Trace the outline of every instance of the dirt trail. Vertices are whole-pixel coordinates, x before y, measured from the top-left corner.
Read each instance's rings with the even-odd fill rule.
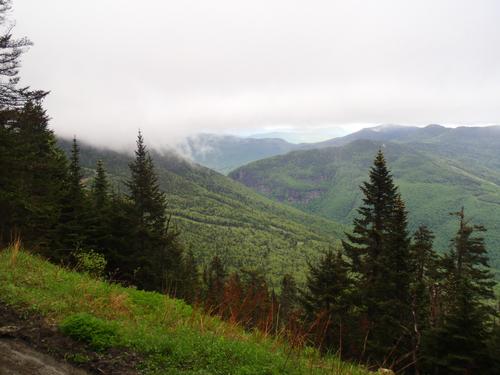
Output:
[[[85,375],[88,373],[82,370],[74,368],[66,363],[62,363],[47,355],[34,350],[24,343],[14,339],[0,339],[0,375],[33,375],[37,374],[42,375]]]
[[[105,352],[98,353],[91,350],[84,344],[63,335],[55,326],[50,324],[39,315],[25,311],[23,313],[4,304],[0,300],[0,375],[84,375],[88,374],[111,375],[134,375],[138,373],[136,369],[141,358],[134,353],[123,349],[111,349]],[[67,362],[73,359],[79,362],[71,364]]]

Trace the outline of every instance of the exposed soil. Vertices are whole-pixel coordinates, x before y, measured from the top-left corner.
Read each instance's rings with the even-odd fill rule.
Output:
[[[127,375],[138,374],[137,367],[140,360],[139,356],[129,351],[120,349],[111,349],[103,353],[97,353],[89,349],[83,344],[65,336],[52,325],[47,323],[42,317],[35,314],[18,312],[0,302],[0,375],[33,375],[37,374],[44,375],[79,375],[92,374]]]
[[[39,352],[31,348],[23,342],[15,339],[0,339],[0,375],[31,375],[35,374],[46,375],[84,375],[89,374],[83,370],[75,368],[68,364],[57,360],[45,354]]]

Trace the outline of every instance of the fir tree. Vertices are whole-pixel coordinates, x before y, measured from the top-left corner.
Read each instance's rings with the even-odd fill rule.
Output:
[[[102,161],[98,159],[96,166],[96,175],[91,186],[90,197],[90,205],[89,209],[91,210],[90,219],[90,227],[87,242],[91,248],[103,254],[108,258],[110,241],[109,241],[111,221],[115,214],[112,210],[109,188],[109,184],[104,166]]]
[[[366,357],[369,362],[384,363],[387,367],[393,365],[405,355],[396,349],[406,347],[400,343],[408,339],[408,323],[410,319],[407,307],[409,303],[409,267],[407,222],[405,208],[386,163],[383,153],[379,149],[369,175],[369,181],[362,184],[363,204],[358,210],[358,216],[354,221],[353,234],[346,234],[348,240],[342,242],[347,256],[351,259],[352,270],[358,277],[357,288],[359,292],[358,299],[361,303],[360,310],[365,312],[367,323],[365,335]]]
[[[88,219],[87,204],[82,182],[82,174],[79,157],[80,150],[76,139],[74,137],[71,152],[68,173],[65,185],[65,192],[62,197],[61,204],[61,213],[59,221],[56,246],[59,249],[57,257],[61,260],[66,261],[70,260],[71,252],[84,247],[89,231],[90,223]]]
[[[59,216],[59,198],[63,191],[63,182],[66,177],[67,166],[65,156],[57,147],[54,135],[48,128],[48,118],[40,103],[28,102],[22,109],[14,111],[0,111],[0,168],[7,173],[0,173],[0,212],[0,245],[4,242],[8,243],[15,236],[21,236],[24,243],[32,248],[44,251],[50,248],[51,239],[55,236],[53,231]]]
[[[133,244],[131,240],[131,233],[135,233],[135,223],[132,214],[133,211],[131,202],[125,197],[113,191],[110,195],[108,204],[102,213],[102,222],[103,228],[99,227],[95,230],[102,231],[101,236],[97,235],[96,240],[96,249],[100,250],[106,257],[108,274],[117,281],[129,283],[134,280],[134,272],[137,268],[137,262],[133,255]]]
[[[135,152],[135,159],[130,165],[131,177],[127,184],[130,192],[128,197],[131,203],[130,217],[133,229],[129,235],[131,252],[129,256],[133,257],[135,270],[127,270],[133,272],[135,282],[142,288],[176,293],[182,289],[181,283],[183,278],[183,265],[182,248],[178,239],[178,232],[170,228],[166,212],[166,198],[165,193],[161,191],[151,156],[147,150],[141,133],[139,132],[137,142],[137,148]]]
[[[433,248],[433,243],[434,235],[424,224],[417,229],[413,236],[413,243],[410,248],[410,257],[412,264],[411,277],[411,305],[413,325],[412,346],[413,347],[412,354],[413,366],[417,375],[421,373],[421,357],[422,335],[435,325],[439,311],[439,288],[438,283],[440,279],[439,266],[439,258]]]
[[[384,250],[379,257],[379,265],[384,274],[380,284],[383,289],[379,290],[378,310],[380,314],[378,320],[371,333],[372,337],[379,340],[379,344],[386,345],[386,353],[379,352],[383,356],[384,366],[399,368],[406,367],[411,361],[408,355],[413,350],[411,342],[412,323],[410,282],[411,278],[410,237],[407,229],[408,225],[406,207],[399,194],[397,194],[394,203],[392,216],[388,222]]]
[[[109,196],[109,184],[104,167],[102,160],[98,160],[96,166],[96,175],[93,182],[92,189],[92,196],[95,209],[99,210],[103,208],[107,205]]]
[[[479,373],[484,374],[495,373],[491,366],[493,359],[489,357],[487,344],[491,328],[492,317],[495,312],[489,303],[494,297],[492,289],[495,283],[492,275],[488,268],[488,259],[483,237],[478,234],[485,231],[485,227],[469,224],[465,219],[463,207],[460,212],[455,213],[459,219],[459,228],[455,237],[452,242],[452,250],[446,255],[444,263],[446,273],[445,290],[446,296],[443,324],[439,326],[431,333],[426,350],[426,357],[427,363],[438,374],[466,374]]]
[[[295,280],[291,274],[285,274],[282,279],[281,286],[281,292],[278,299],[279,303],[279,320],[281,324],[285,323],[290,316],[293,311],[297,308],[299,300],[298,289]]]
[[[200,283],[198,267],[196,260],[192,252],[189,251],[183,254],[182,261],[182,265],[183,267],[181,275],[177,297],[184,299],[188,304],[194,304],[197,300],[200,294]]]
[[[135,214],[138,221],[140,235],[143,232],[153,232],[158,235],[162,234],[165,230],[166,216],[166,198],[165,193],[161,191],[159,186],[158,177],[154,170],[153,162],[150,154],[147,150],[141,132],[139,132],[137,140],[137,148],[135,152],[135,160],[129,165],[131,173],[131,178],[126,184],[130,192],[129,198],[133,203]]]
[[[344,348],[347,340],[345,332],[351,317],[353,282],[349,274],[349,264],[344,260],[341,252],[328,251],[321,259],[317,265],[310,264],[306,285],[306,289],[302,294],[302,302],[306,315],[306,320],[314,325],[314,342],[324,350],[333,350],[341,354],[345,352]]]

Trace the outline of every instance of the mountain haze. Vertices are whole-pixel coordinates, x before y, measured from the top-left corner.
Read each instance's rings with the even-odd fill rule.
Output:
[[[342,137],[333,138],[325,141],[309,143],[291,143],[277,137],[266,137],[262,134],[247,138],[243,137],[211,134],[201,134],[187,138],[184,142],[177,147],[180,153],[197,163],[225,174],[250,162],[278,155],[282,155],[294,150],[305,150],[344,145],[356,140],[389,141],[397,143],[405,143],[418,144],[418,148],[424,151],[431,151],[442,157],[453,158],[457,161],[465,160],[476,169],[492,168],[500,170],[500,156],[497,150],[500,143],[500,126],[478,127],[464,127],[450,128],[435,124],[424,127],[418,127],[387,124],[360,130]]]
[[[200,134],[188,138],[181,144],[178,147],[181,153],[197,163],[225,174],[238,167],[253,161],[272,156],[286,153],[297,148],[297,145],[290,143],[278,138],[266,138],[262,139],[246,138],[226,135],[204,134]]]

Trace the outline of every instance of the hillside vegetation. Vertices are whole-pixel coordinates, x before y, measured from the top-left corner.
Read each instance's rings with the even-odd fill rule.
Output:
[[[436,247],[442,250],[447,249],[454,232],[453,218],[448,213],[459,210],[463,205],[475,222],[485,225],[489,229],[485,235],[490,253],[492,264],[496,269],[500,269],[500,218],[498,214],[500,206],[500,188],[495,181],[473,173],[472,168],[461,167],[430,152],[423,152],[412,146],[394,143],[358,140],[343,146],[295,152],[258,161],[233,171],[229,176],[268,197],[308,212],[339,221],[345,224],[350,224],[361,202],[361,193],[359,188],[370,165],[373,155],[382,147],[410,212],[410,228],[415,229],[422,224],[428,225],[436,234]]]
[[[243,185],[207,168],[196,165],[170,154],[161,155],[155,152],[153,155],[161,186],[167,194],[168,210],[173,216],[173,222],[180,229],[182,241],[201,263],[207,263],[214,255],[218,255],[230,268],[253,268],[264,272],[269,278],[272,285],[278,285],[284,273],[293,273],[299,282],[304,280],[307,259],[316,259],[321,251],[338,244],[343,235],[344,226],[327,219],[313,216],[263,197]],[[83,144],[81,148],[81,163],[90,179],[94,176],[97,160],[102,159],[118,189],[124,189],[122,182],[128,175],[128,163],[132,160],[131,156],[113,151],[94,148]],[[71,147],[69,141],[59,140],[61,147],[68,153]]]
[[[0,302],[12,305],[19,309],[41,313],[50,321],[59,326],[62,331],[74,338],[85,342],[96,351],[104,351],[112,347],[123,347],[132,349],[142,355],[144,359],[141,368],[147,374],[256,374],[368,374],[363,369],[337,361],[334,357],[320,358],[317,352],[311,349],[299,350],[292,349],[279,339],[268,337],[256,332],[246,332],[237,326],[222,322],[218,319],[207,316],[183,302],[158,293],[141,291],[131,288],[126,288],[94,279],[89,276],[66,270],[18,249],[7,249],[0,252]]]

